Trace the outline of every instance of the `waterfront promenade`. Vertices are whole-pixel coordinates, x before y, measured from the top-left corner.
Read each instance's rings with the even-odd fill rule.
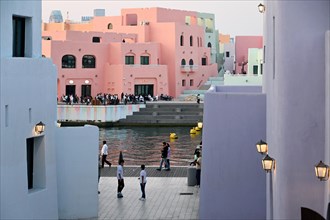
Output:
[[[124,198],[118,199],[116,195],[117,187],[117,180],[114,174],[117,167],[105,167],[102,171],[102,175],[99,184],[99,189],[101,192],[99,195],[99,210],[98,219],[110,220],[115,219],[190,219],[199,219],[199,188],[187,186],[187,177],[181,177],[185,175],[186,167],[173,167],[171,171],[156,171],[156,167],[148,167],[148,173],[146,189],[146,201],[140,201],[141,193],[138,177],[136,175],[140,169],[139,167],[124,167],[125,185],[123,192]]]

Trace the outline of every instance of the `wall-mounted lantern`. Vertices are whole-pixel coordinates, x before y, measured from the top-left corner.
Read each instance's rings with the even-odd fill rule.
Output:
[[[265,11],[265,4],[264,6],[261,2],[258,6],[258,9],[260,13],[264,13]]]
[[[268,151],[268,144],[262,140],[258,141],[256,144],[257,152],[261,154],[266,154]]]
[[[325,164],[321,161],[316,165],[315,166],[315,171],[316,177],[320,179],[320,181],[324,181],[328,180],[329,176],[329,166]]]
[[[198,128],[202,129],[203,125],[203,123],[202,122],[198,122],[197,125]]]
[[[267,154],[262,160],[262,164],[263,168],[266,172],[271,172],[275,165],[275,160],[272,158]]]
[[[40,121],[40,122],[35,125],[35,132],[39,134],[43,133],[45,129],[45,124]]]

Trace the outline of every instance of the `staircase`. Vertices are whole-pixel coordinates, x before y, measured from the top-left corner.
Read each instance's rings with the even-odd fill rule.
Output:
[[[202,100],[204,100],[204,95],[210,87],[212,85],[224,85],[224,77],[216,76],[218,77],[210,77],[206,83],[205,81],[205,84],[200,86],[199,89],[195,90],[185,90],[177,99],[181,101],[192,101],[196,100],[196,95],[199,94],[200,94],[201,101]]]
[[[127,116],[126,119],[121,119],[114,124],[114,126],[196,126],[198,121],[203,121],[203,103],[198,104],[194,102],[180,102],[170,101],[160,102],[156,102],[147,102],[146,108],[141,108],[139,112],[134,112],[133,115]]]

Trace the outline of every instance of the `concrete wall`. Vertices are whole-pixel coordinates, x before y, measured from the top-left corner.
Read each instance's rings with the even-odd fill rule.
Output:
[[[57,105],[57,120],[62,121],[68,120],[71,121],[85,121],[92,120],[90,121],[110,122],[114,122],[124,118],[128,115],[132,115],[134,112],[139,111],[140,108],[144,108],[146,104],[138,104],[134,105],[109,105],[105,106],[77,105]]]
[[[267,101],[267,141],[269,145],[269,155],[276,159],[276,169],[272,178],[269,183],[269,188],[267,192],[268,204],[268,219],[300,219],[301,206],[312,209],[325,216],[324,209],[325,204],[324,199],[326,184],[315,177],[314,167],[317,162],[324,159],[325,151],[325,136],[329,136],[329,133],[325,134],[325,67],[329,60],[325,60],[325,49],[326,51],[324,36],[330,25],[330,1],[266,1],[265,22],[267,23],[265,31],[266,59],[265,63],[266,67],[264,76],[266,85]],[[314,56],[309,56],[312,51]]]
[[[258,140],[266,138],[265,127],[266,129],[266,95],[260,93],[261,88],[245,87],[230,87],[227,92],[221,92],[222,88],[227,89],[225,87],[213,87],[205,94],[203,122],[204,126],[203,131],[203,155],[200,200],[200,219],[266,219],[266,175],[262,168],[261,163],[262,156],[257,153],[255,144]]]
[[[262,85],[262,75],[251,75],[235,74],[225,74],[224,77],[224,85],[243,85],[241,86],[248,85],[255,85],[253,86],[260,85],[258,86]]]
[[[83,127],[74,127],[76,128],[65,127],[57,128],[56,133],[56,154],[58,162],[57,164],[57,168],[58,199],[59,219],[80,219],[96,217],[98,216],[98,163],[99,145],[98,141],[99,135],[98,127],[87,125]]]
[[[325,157],[324,159],[326,164],[330,165],[330,113],[330,31],[329,29],[326,33],[325,38],[325,60],[328,61],[325,66],[326,70],[326,85],[325,106],[325,137],[326,135],[325,144]],[[327,182],[326,191],[325,202],[324,213],[326,213],[327,209],[327,204],[330,200],[330,190],[329,192],[330,186],[330,181]]]

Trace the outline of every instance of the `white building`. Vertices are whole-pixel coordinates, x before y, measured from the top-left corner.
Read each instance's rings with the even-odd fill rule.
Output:
[[[315,211],[325,217],[330,199],[330,181],[324,182],[318,180],[315,175],[314,166],[321,160],[329,165],[330,159],[330,26],[330,0],[316,1],[273,0],[275,1],[265,1],[264,24],[264,37],[265,55],[262,91],[249,92],[247,87],[238,87],[234,89],[226,86],[213,88],[205,94],[204,106],[203,159],[200,199],[200,219],[301,219],[301,208],[307,208]],[[271,173],[264,172],[261,167],[262,156],[256,152],[255,143],[261,139],[265,140],[269,146],[268,155],[275,159],[275,167]]]
[[[1,50],[0,93],[1,121],[0,130],[0,219],[32,219],[83,218],[96,217],[98,213],[97,175],[98,129],[92,126],[87,126],[79,128],[58,128],[56,124],[56,107],[57,73],[55,67],[50,59],[42,58],[41,49],[41,0],[37,1],[0,1],[0,46]],[[35,132],[35,125],[41,121],[45,124],[45,131],[41,133]]]

